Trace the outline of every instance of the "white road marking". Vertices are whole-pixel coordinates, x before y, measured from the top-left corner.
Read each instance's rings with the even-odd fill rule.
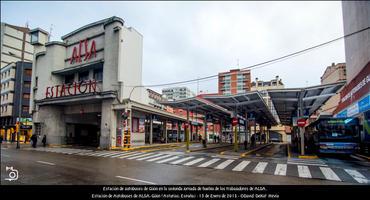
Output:
[[[173,157],[172,157],[162,160],[155,162],[158,163],[163,163],[174,160],[180,158],[179,156],[175,156]]]
[[[110,158],[115,158],[126,154],[129,152],[122,152],[116,155],[110,156]]]
[[[162,155],[164,156],[157,157],[147,160],[146,161],[150,162],[159,160],[165,158],[172,156],[173,155]]]
[[[172,164],[179,164],[180,163],[191,159],[195,157],[189,156],[191,157],[186,157],[176,161],[169,163]]]
[[[286,175],[287,169],[287,164],[277,164],[274,174],[275,175],[287,176]]]
[[[111,154],[116,152],[112,152],[108,151],[108,152],[98,155],[95,156],[100,157],[102,157],[107,155],[111,155]]]
[[[140,161],[142,160],[145,160],[150,158],[159,157],[157,156],[161,156],[164,154],[155,154],[150,156],[139,158],[140,159],[135,159]]]
[[[119,154],[121,154],[121,152],[112,152],[112,153],[101,156],[104,157],[108,157],[113,156]]]
[[[94,152],[89,152],[79,153],[78,155],[90,156],[97,153],[96,151],[92,151]]]
[[[370,179],[369,181],[366,177],[356,170],[348,169],[344,169],[347,173],[353,177],[358,183],[370,183]]]
[[[196,159],[192,161],[188,162],[182,165],[189,166],[190,166],[199,162],[205,159],[206,158],[199,158],[197,159]]]
[[[287,164],[302,165],[318,166],[321,167],[319,166],[323,167],[327,167],[328,165],[325,164],[313,163],[297,162],[287,162]]]
[[[129,159],[135,159],[147,156],[154,154],[152,153],[146,153],[144,154],[143,154],[135,156],[128,158]]]
[[[331,168],[325,167],[319,167],[321,171],[325,177],[326,179],[336,181],[341,181],[341,180],[337,175]]]
[[[0,149],[5,150],[9,149],[7,148],[1,147],[3,148]]]
[[[221,159],[216,159],[218,158],[214,159],[213,159],[206,162],[198,166],[199,167],[207,167],[212,164],[220,160]]]
[[[214,169],[223,169],[233,162],[235,161],[233,160],[227,160],[223,162],[215,167]]]
[[[128,158],[128,157],[140,155],[145,154],[141,152],[137,152],[132,154],[127,154],[123,156],[118,157],[121,159],[124,158]]]
[[[98,156],[104,154],[106,154],[108,152],[106,151],[102,152],[95,152],[87,156]]]
[[[298,166],[298,171],[299,177],[306,178],[312,178],[310,171],[308,167],[309,166],[298,165],[297,168]]]
[[[156,185],[156,183],[142,180],[132,178],[120,176],[115,176],[118,178],[125,179],[129,180],[134,181],[145,183],[153,185]]]
[[[8,155],[1,154],[1,156],[6,157],[11,157]]]
[[[53,163],[42,161],[36,161],[36,162],[49,165],[55,165],[57,164]]]
[[[232,169],[232,171],[241,171],[251,162],[249,161],[244,161],[240,162],[237,166]]]
[[[253,169],[252,173],[263,173],[268,163],[266,162],[259,162],[255,168]]]

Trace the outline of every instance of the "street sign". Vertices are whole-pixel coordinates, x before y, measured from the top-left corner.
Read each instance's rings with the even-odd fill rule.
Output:
[[[297,126],[302,127],[304,127],[306,124],[306,119],[302,118],[300,119],[298,119],[297,122]]]
[[[234,126],[238,124],[238,120],[235,116],[232,120],[232,125]]]

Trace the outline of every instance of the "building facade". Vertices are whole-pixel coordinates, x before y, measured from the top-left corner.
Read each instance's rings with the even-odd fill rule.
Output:
[[[136,87],[142,85],[142,62],[143,36],[133,28],[124,26],[124,20],[116,16],[98,21],[88,24],[63,36],[61,42],[45,42],[46,35],[38,30],[31,30],[32,39],[35,49],[32,78],[30,111],[33,117],[33,132],[42,135],[47,135],[47,144],[67,144],[99,147],[104,149],[117,148],[126,148],[159,142],[166,142],[179,141],[181,130],[177,130],[178,134],[169,136],[165,125],[169,123],[181,125],[186,119],[151,105],[149,100],[157,97],[148,91],[142,87]]]
[[[218,94],[223,95],[228,95],[235,94],[244,93],[251,90],[251,74],[250,70],[246,70],[234,69],[227,72],[223,72],[218,74]]]
[[[279,123],[279,119],[277,113],[270,97],[268,94],[267,90],[272,89],[282,89],[285,87],[283,83],[281,77],[280,79],[277,75],[274,79],[267,81],[259,80],[257,77],[251,84],[251,91],[259,91],[261,94],[272,114],[276,120]],[[269,131],[269,136],[270,140],[274,141],[278,141],[287,142],[288,140],[285,126],[278,124],[280,125],[274,126],[272,126]],[[257,131],[261,131],[258,125],[256,128]]]
[[[345,38],[345,49],[346,65],[347,83],[340,93],[340,103],[334,112],[336,117],[355,117],[359,119],[362,126],[361,135],[361,151],[370,156],[370,76],[370,1],[343,1],[342,5],[343,20],[344,34],[347,35],[362,30],[362,31]]]
[[[332,65],[327,67],[324,73],[321,77],[321,84],[327,84],[339,82],[346,81],[346,67],[345,63],[332,63]],[[336,109],[339,103],[340,99],[340,94],[338,93],[330,98],[324,105],[320,107],[320,108],[317,112],[316,116],[323,115],[333,115],[334,110]]]
[[[5,23],[1,23],[1,37],[0,41],[1,51],[1,68],[2,68],[12,63],[15,63],[22,60],[22,54],[24,57],[24,61],[32,63],[33,55],[34,48],[31,44],[31,38],[29,32],[29,28],[12,25]]]
[[[162,95],[168,100],[175,100],[184,99],[192,97],[196,96],[194,95],[196,94],[189,89],[190,88],[184,87],[170,87],[172,88],[168,88],[162,89]]]
[[[321,84],[328,84],[337,82],[346,81],[346,67],[345,63],[336,63],[338,64],[332,63],[332,65],[327,67],[325,71],[321,77]]]
[[[32,67],[32,63],[28,62],[19,62],[9,64],[2,68],[1,69],[1,114],[0,119],[1,131],[1,135],[5,141],[16,141],[16,126],[17,118],[19,118],[19,112],[21,112],[21,118],[22,126],[20,126],[21,132],[20,137],[20,141],[29,141],[30,136],[31,132],[31,124],[32,120],[29,112],[29,108],[31,85]],[[23,82],[20,82],[22,78]],[[22,88],[22,94],[21,91],[21,86]]]

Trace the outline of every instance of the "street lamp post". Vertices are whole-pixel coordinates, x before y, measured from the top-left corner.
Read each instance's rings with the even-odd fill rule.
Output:
[[[20,74],[20,82],[19,99],[19,107],[18,112],[19,110],[18,117],[18,124],[17,139],[17,143],[16,148],[19,149],[20,149],[20,145],[19,143],[20,137],[22,113],[23,101],[23,94],[22,96],[23,90],[23,77],[24,59],[25,44],[26,36],[26,32],[23,32],[22,50],[21,57],[21,69],[19,70],[17,69]]]

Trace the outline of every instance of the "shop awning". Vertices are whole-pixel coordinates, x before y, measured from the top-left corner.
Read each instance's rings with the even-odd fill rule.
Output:
[[[245,117],[246,113],[252,113],[257,122],[261,125],[277,125],[277,121],[272,114],[269,108],[266,104],[260,92],[256,91],[233,95],[227,95],[229,96],[221,95],[207,95],[203,96],[203,98],[232,112],[236,112],[236,113],[241,115],[241,116]]]
[[[164,105],[179,109],[187,110],[201,114],[205,115],[207,114],[213,117],[213,118],[222,119],[228,119],[230,118],[232,113],[226,109],[206,100],[199,97],[194,97],[190,98],[172,101],[161,101],[160,103]]]
[[[273,103],[280,120],[283,125],[292,125],[292,121],[293,117],[297,117],[300,99],[302,100],[303,116],[309,116],[317,110],[331,97],[336,94],[339,90],[346,82],[337,82],[339,83],[328,84],[315,86],[304,88],[278,89],[272,89],[267,91]]]

